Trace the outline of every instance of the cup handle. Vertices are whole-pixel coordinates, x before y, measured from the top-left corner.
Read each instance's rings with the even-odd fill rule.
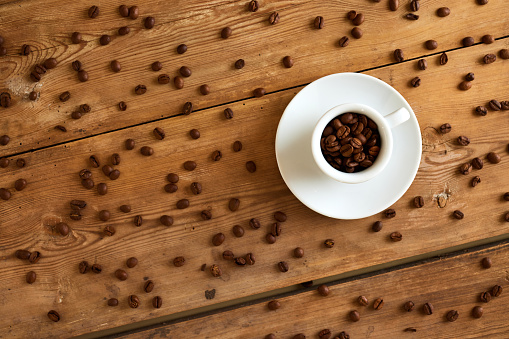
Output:
[[[403,107],[395,111],[384,116],[385,119],[391,129],[397,126],[406,121],[410,118],[410,114],[408,110]]]

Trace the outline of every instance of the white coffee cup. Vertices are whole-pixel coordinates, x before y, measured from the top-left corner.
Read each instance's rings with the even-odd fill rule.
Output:
[[[409,119],[410,115],[407,109],[403,107],[384,116],[380,113],[371,107],[363,104],[353,103],[346,103],[333,107],[320,118],[313,131],[311,142],[311,146],[313,157],[318,167],[328,176],[340,182],[353,184],[365,182],[373,178],[381,172],[386,166],[391,158],[393,147],[393,138],[391,129],[403,123]],[[343,172],[332,167],[326,160],[321,150],[320,141],[324,130],[328,123],[340,115],[349,112],[363,114],[377,124],[380,137],[380,151],[372,166],[365,169],[363,171],[351,173]]]

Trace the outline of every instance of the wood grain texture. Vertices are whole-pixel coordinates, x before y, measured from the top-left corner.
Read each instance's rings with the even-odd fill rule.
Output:
[[[463,36],[473,35],[477,42],[484,33],[500,37],[509,33],[509,23],[499,14],[506,10],[503,2],[493,2],[485,6],[477,6],[474,1],[453,0],[447,4],[451,9],[451,15],[445,18],[436,17],[435,10],[444,4],[437,0],[423,2],[416,22],[402,18],[408,9],[404,3],[397,12],[390,12],[385,3],[375,3],[363,0],[326,2],[320,1],[262,1],[260,10],[254,14],[246,10],[247,0],[229,1],[146,1],[140,5],[141,17],[135,21],[120,17],[117,11],[119,2],[97,1],[102,13],[95,19],[86,18],[86,11],[91,3],[75,0],[61,9],[61,1],[54,0],[46,1],[24,0],[0,4],[0,31],[5,38],[9,56],[3,58],[0,70],[0,87],[13,93],[14,106],[1,112],[0,135],[8,134],[13,141],[0,148],[1,155],[8,155],[97,134],[180,113],[185,102],[192,101],[197,109],[251,97],[253,89],[264,86],[269,92],[304,84],[331,73],[362,70],[394,62],[392,54],[396,48],[404,49],[406,59],[432,53],[424,48],[424,41],[435,38],[440,46],[434,52],[460,47]],[[351,41],[348,47],[340,48],[337,41],[344,35],[348,35],[353,26],[346,18],[346,13],[353,9],[365,14],[367,20],[361,27],[364,32],[363,39]],[[185,88],[177,91],[174,86],[156,84],[157,75],[164,72],[174,78],[182,64],[190,67],[194,74],[185,80]],[[31,83],[28,76],[34,65],[50,57],[54,57],[60,62],[57,68],[49,71],[38,84]],[[79,59],[91,77],[87,83],[80,83],[70,64]],[[92,112],[79,120],[71,120],[70,115],[82,102],[92,106]],[[155,15],[156,27],[150,31],[142,28],[142,19],[149,15]],[[26,42],[36,49],[29,57],[18,56],[20,46]],[[85,41],[79,45],[69,44],[72,31],[81,31]],[[325,17],[325,29],[315,30],[311,23],[317,14]],[[267,19],[272,11],[279,11],[282,19],[276,26],[269,25]],[[98,39],[103,34],[112,34],[113,40],[108,46],[99,46]],[[283,67],[282,58],[287,55],[294,57],[295,66],[289,70]],[[108,64],[117,58],[124,68],[120,73],[113,73]],[[135,96],[133,88],[139,84],[147,85],[148,91],[143,96]],[[234,34],[226,40],[220,38],[221,28],[231,26]],[[132,27],[129,36],[116,36],[116,30],[123,25]],[[197,88],[205,83],[211,86],[211,94],[202,97]],[[157,60],[163,62],[163,70],[157,73],[150,70],[150,64]],[[59,93],[69,90],[72,98],[64,104],[58,100]],[[34,89],[42,93],[35,103],[28,100],[28,94]],[[182,55],[176,54],[176,48],[182,42],[189,46],[188,52]],[[239,58],[245,59],[246,66],[241,70],[234,69],[233,64]],[[127,112],[120,112],[116,105],[123,100],[128,104]],[[67,126],[68,133],[53,130],[54,125]],[[30,30],[12,28],[27,25],[28,17]]]
[[[431,64],[428,70],[420,73],[424,83],[418,88],[410,88],[407,81],[416,74],[413,61],[368,72],[399,89],[414,108],[420,124],[424,142],[423,159],[416,179],[406,194],[394,206],[397,218],[384,220],[384,230],[374,235],[370,226],[380,215],[354,221],[334,220],[318,215],[305,207],[290,193],[279,174],[274,153],[274,139],[278,122],[283,110],[299,89],[289,90],[210,109],[117,131],[24,154],[27,164],[23,170],[12,165],[1,171],[0,182],[14,193],[10,201],[1,201],[0,254],[0,285],[6,287],[2,300],[3,309],[8,310],[0,320],[0,331],[10,337],[31,337],[41,333],[56,337],[76,335],[170,314],[374,265],[488,238],[507,235],[509,224],[502,219],[509,209],[502,196],[507,190],[507,181],[503,175],[509,169],[507,111],[491,112],[485,117],[472,115],[473,107],[493,98],[504,100],[509,88],[506,77],[509,61],[498,61],[491,65],[482,65],[477,60],[489,50],[498,50],[508,42],[503,40],[491,45],[481,45],[449,53],[450,63],[442,67]],[[93,170],[95,183],[106,182],[110,192],[104,196],[82,188],[78,176],[80,169],[89,167],[86,159],[94,153],[104,165],[113,152],[121,153],[122,163],[117,167],[123,172],[117,181],[109,181],[98,168]],[[458,166],[476,156],[483,156],[489,151],[497,151],[503,159],[498,165],[486,164],[483,170],[464,176],[457,173]],[[288,214],[288,221],[283,224],[283,234],[273,246],[263,240],[278,209]],[[238,255],[254,252],[257,261],[254,266],[238,267],[220,257],[227,248]],[[19,248],[41,251],[43,257],[37,265],[30,265],[12,257]],[[112,275],[132,255],[141,260],[138,267],[128,270],[130,278],[122,283]],[[68,219],[70,199],[85,199],[88,203],[80,222]],[[104,265],[104,273],[80,275],[76,266],[83,260]],[[167,194],[163,190],[169,171],[181,174],[178,193]],[[468,92],[460,92],[456,86],[467,71],[476,73],[475,86]],[[63,219],[73,228],[71,234],[64,238],[56,234],[53,226]],[[219,264],[224,272],[222,278],[213,278],[208,270],[200,271],[201,264],[214,264]],[[139,309],[129,309],[125,299],[133,292],[140,297],[142,303]],[[453,125],[453,132],[443,137],[435,131],[446,120]],[[23,192],[16,192],[11,188],[17,178],[26,178],[29,184]],[[170,227],[161,226],[157,220],[163,214],[172,214],[176,223]],[[226,235],[226,242],[218,247],[211,246],[211,237],[219,231]],[[150,295],[141,291],[145,277],[154,280],[156,288]],[[194,181],[202,182],[204,193],[193,197],[188,186]],[[61,312],[62,320],[55,325],[45,316],[51,308]],[[227,204],[232,196],[241,199],[241,208],[236,212],[228,211]],[[247,229],[244,238],[234,238],[230,230],[237,223]],[[30,270],[37,271],[38,281],[33,285],[24,284],[25,273]],[[154,310],[149,302],[154,295],[162,295],[164,302],[162,309]],[[468,135],[473,142],[467,147],[459,147],[454,140],[459,135]],[[103,209],[112,211],[112,219],[106,223],[98,221],[98,211]],[[122,144],[127,137],[137,141],[136,151],[125,151]],[[115,225],[118,234],[104,238],[101,232],[105,225]],[[171,260],[180,254],[186,257],[186,265],[180,268],[172,267]],[[162,127],[168,136],[162,141],[156,140],[151,131],[156,127]],[[156,150],[152,157],[142,157],[138,149],[148,144]],[[175,202],[186,197],[192,204],[187,210],[176,210]],[[198,169],[187,173],[181,165],[188,160],[197,160]],[[294,259],[291,253],[296,246],[302,246],[306,253],[304,259]],[[424,196],[425,208],[412,208],[413,196]],[[289,261],[290,272],[280,273],[275,266],[281,260]],[[187,135],[190,128],[199,128],[203,137],[194,141]],[[403,242],[389,242],[389,234],[397,230],[403,234]],[[249,218],[259,218],[263,227],[258,230],[249,229]],[[476,189],[468,186],[474,174],[482,176],[482,182]],[[117,208],[126,202],[134,206],[131,214],[120,213]],[[245,161],[255,161],[259,169],[254,173],[246,172]],[[213,220],[203,221],[198,214],[205,209],[212,210]],[[115,308],[106,307],[106,298],[117,297],[121,305]],[[456,209],[461,209],[467,216],[462,220],[454,220],[450,214]],[[223,159],[214,163],[210,156],[215,149],[223,151]],[[227,106],[234,111],[235,119],[225,120],[222,113]],[[243,141],[244,149],[236,154],[231,148],[235,140]],[[134,215],[143,215],[144,223],[139,229],[133,225]],[[323,240],[334,238],[337,245],[332,249],[323,248]],[[206,300],[204,291],[216,289],[215,299]],[[447,203],[440,209],[436,201],[441,197]],[[19,307],[19,296],[23,296],[23,307]]]
[[[357,280],[328,284],[331,293],[324,298],[313,288],[297,294],[275,299],[280,301],[281,307],[275,311],[269,311],[266,301],[224,312],[121,336],[118,338],[178,338],[193,337],[216,338],[262,338],[272,332],[279,338],[289,339],[299,333],[304,333],[307,338],[318,338],[318,332],[328,328],[334,336],[344,330],[352,338],[368,337],[375,338],[505,338],[509,329],[505,314],[509,311],[506,291],[488,303],[479,302],[479,293],[490,290],[496,283],[506,289],[509,285],[509,277],[506,269],[509,264],[509,246],[505,244],[488,249],[385,273]],[[486,256],[492,258],[494,264],[491,269],[481,269],[480,260]],[[484,313],[481,319],[474,319],[471,314],[474,306],[483,306]],[[358,310],[362,319],[356,323],[350,321],[347,316],[351,310]],[[458,310],[459,316],[455,322],[446,321],[446,314],[451,310]],[[434,313],[426,316],[422,310],[423,304],[428,302],[434,306]],[[379,310],[373,310],[373,300],[382,297],[385,305]],[[367,296],[370,304],[366,307],[360,306],[356,298],[361,295]],[[406,312],[402,306],[408,301],[413,301],[416,308],[411,312]],[[416,333],[403,331],[407,328],[416,328]]]

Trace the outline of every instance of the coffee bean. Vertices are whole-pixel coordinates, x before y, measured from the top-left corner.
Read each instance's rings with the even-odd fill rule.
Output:
[[[144,146],[140,148],[140,153],[145,156],[149,156],[153,155],[154,151],[151,147],[147,146]]]
[[[488,35],[490,34],[482,36],[481,41],[486,44],[491,44],[495,42],[495,39],[493,35]]]
[[[324,329],[322,330],[318,333],[318,335],[319,339],[328,339],[330,338],[332,334],[330,330],[328,329]]]
[[[60,320],[60,316],[58,312],[54,310],[50,310],[47,314],[48,318],[52,321],[54,322],[58,322]]]
[[[321,16],[317,16],[314,21],[314,27],[317,29],[323,29],[324,25],[324,18]]]
[[[108,299],[108,303],[107,301],[108,306],[112,306],[113,307],[118,306],[119,302],[118,303],[118,299],[114,298],[112,298]]]
[[[0,158],[0,166],[1,168],[5,168],[9,166],[10,160],[6,158]],[[1,141],[1,137],[0,139]]]
[[[498,164],[501,160],[500,156],[496,153],[495,152],[491,152],[487,154],[487,159],[493,164]]]
[[[248,172],[252,173],[256,172],[256,165],[253,161],[250,161],[246,162],[246,168]]]
[[[271,310],[276,310],[280,308],[281,306],[280,302],[277,300],[274,300],[270,301],[267,305],[270,311]]]
[[[490,109],[494,111],[500,111],[502,107],[500,102],[494,99],[490,101],[489,104],[488,103]]]
[[[188,50],[187,45],[183,44],[180,44],[177,48],[177,53],[179,54],[183,54]]]
[[[104,45],[102,46],[108,45],[111,41],[111,37],[108,35],[102,35],[99,40],[100,45]]]
[[[236,257],[238,258],[234,258],[234,261],[236,265],[241,266],[245,266],[247,264],[245,258],[241,257]]]
[[[458,144],[462,146],[468,146],[470,143],[470,139],[468,137],[464,136],[459,136],[457,139]]]
[[[210,269],[212,276],[216,277],[220,277],[222,275],[222,271],[218,265],[214,264],[212,265],[211,265]]]
[[[336,339],[350,339],[350,338],[349,334],[344,331],[343,331],[341,332],[340,332],[337,338],[333,338]]]
[[[27,181],[24,179],[18,179],[17,181],[16,179],[14,186],[17,191],[22,191],[27,185]]]
[[[285,56],[282,61],[283,61],[283,63],[284,67],[289,68],[293,67],[294,63],[293,58],[290,56]]]
[[[79,81],[84,82],[88,81],[89,77],[87,72],[85,70],[81,70],[79,71],[78,72],[78,77]]]
[[[462,174],[465,175],[469,174],[471,172],[472,166],[470,163],[464,163],[466,164],[462,164],[459,169]]]
[[[146,86],[144,85],[137,85],[135,88],[135,94],[140,95],[145,94],[147,90]]]
[[[348,20],[352,20],[357,16],[357,12],[354,10],[352,10],[347,13],[347,18]]]
[[[67,236],[69,232],[69,226],[65,223],[61,222],[56,225],[56,230],[63,236]]]
[[[151,64],[151,69],[156,72],[161,70],[162,68],[163,67],[161,62],[157,61]]]
[[[494,54],[486,54],[483,58],[483,62],[486,64],[490,64],[496,61],[496,55]]]
[[[365,19],[363,14],[362,13],[358,13],[352,21],[352,23],[356,26],[357,26],[361,25],[364,21]]]
[[[363,35],[363,30],[358,27],[353,27],[351,31],[351,35],[356,39],[360,39]]]
[[[16,166],[20,168],[22,168],[26,166],[26,160],[23,158],[18,158],[16,161]]]
[[[115,272],[115,277],[120,280],[123,281],[127,280],[128,276],[127,272],[121,269],[117,269]]]
[[[99,195],[103,195],[107,194],[108,190],[107,184],[105,183],[99,183],[97,186],[97,190]]]
[[[359,296],[357,300],[360,305],[363,306],[367,306],[369,303],[367,297],[363,296]]]
[[[238,152],[242,150],[242,143],[240,141],[236,141],[234,142],[232,147],[234,152]]]
[[[494,297],[498,297],[502,294],[503,290],[502,286],[498,285],[494,285],[491,290],[491,295]]]
[[[26,250],[17,250],[15,253],[16,258],[23,260],[28,260],[31,254],[32,253]]]
[[[147,29],[152,29],[155,25],[155,18],[150,16],[146,18],[145,17],[144,26]]]
[[[399,0],[389,0],[389,7],[391,11],[397,11],[397,10],[399,7]]]
[[[271,234],[275,236],[280,236],[282,231],[281,226],[282,225],[278,222],[274,223],[273,223],[271,227]]]
[[[228,250],[227,250],[225,251],[224,251],[222,255],[223,259],[228,260],[233,260],[235,257],[232,251]]]
[[[94,155],[91,155],[89,158],[89,162],[92,167],[97,168],[101,165],[100,164],[98,157]]]
[[[332,239],[326,239],[324,242],[325,247],[329,248],[333,248],[335,244],[335,241]]]
[[[93,264],[91,267],[91,271],[96,274],[98,274],[102,272],[102,265],[98,264]]]
[[[130,33],[130,28],[126,26],[125,26],[118,28],[118,35],[122,36],[125,35],[126,35]]]
[[[190,186],[191,192],[196,195],[200,194],[202,191],[202,186],[201,184],[197,182],[193,182]]]
[[[277,24],[280,20],[280,16],[278,12],[274,12],[272,13],[271,13],[268,20],[271,25],[273,25]]]
[[[409,20],[414,20],[414,21],[419,19],[419,15],[413,14],[414,13],[409,13],[404,16],[404,17]]]
[[[318,293],[323,296],[328,296],[330,293],[330,291],[327,285],[323,284],[317,288]]]
[[[481,181],[481,180],[479,176],[474,176],[476,177],[472,178],[471,185],[472,187],[476,187]]]
[[[148,293],[152,292],[154,288],[154,284],[152,280],[147,280],[144,284],[143,290],[147,293]]]
[[[103,231],[104,235],[109,236],[113,236],[116,232],[116,230],[114,226],[109,225],[107,226],[103,229]]]
[[[154,136],[159,140],[163,140],[165,137],[165,133],[163,129],[159,127],[156,127],[153,131]]]
[[[263,88],[256,88],[253,92],[254,96],[259,98],[260,97],[264,96],[266,94],[266,90]]]
[[[170,77],[166,74],[162,74],[158,76],[158,83],[161,84],[168,84],[170,81]]]
[[[491,299],[492,297],[490,292],[482,292],[480,295],[480,301],[482,302],[489,303],[487,302],[491,301]]]
[[[507,193],[504,193],[503,197],[505,201],[509,201],[509,192],[505,192]]]
[[[88,10],[88,16],[91,18],[96,18],[99,14],[100,13],[99,8],[98,6],[91,6]]]
[[[437,48],[438,46],[437,42],[434,40],[427,40],[425,43],[425,45],[426,49],[431,50],[433,50]]]
[[[240,200],[236,198],[231,198],[228,205],[229,209],[233,212],[238,210],[240,205]]]
[[[177,75],[174,79],[174,84],[177,89],[182,89],[184,86],[184,81],[182,77],[178,76]]]
[[[460,220],[464,218],[464,213],[459,210],[455,210],[453,213],[454,218],[458,219]]]
[[[107,210],[101,210],[99,213],[99,219],[102,221],[107,221],[109,220],[111,215],[109,211]]]
[[[470,72],[465,75],[465,80],[467,81],[471,81],[475,80],[475,76],[473,72]]]
[[[83,179],[82,182],[81,181],[83,187],[87,189],[92,189],[94,186],[94,181],[90,178],[86,179]]]
[[[440,65],[444,65],[447,64],[448,60],[448,57],[446,53],[445,52],[441,54],[439,61]]]
[[[384,213],[385,217],[389,219],[392,218],[394,218],[396,215],[396,211],[393,209],[387,209]]]
[[[243,59],[239,59],[235,62],[234,67],[237,69],[242,69],[245,65],[245,61]]]
[[[113,60],[112,62],[111,60],[110,66],[113,72],[119,72],[122,68],[119,61],[117,60]]]
[[[109,165],[104,165],[102,168],[102,173],[103,171],[104,175],[108,177],[113,170],[113,168]]]
[[[347,36],[343,36],[339,41],[339,45],[340,47],[344,47],[348,46],[349,42],[349,38]]]
[[[224,111],[224,117],[229,120],[232,119],[234,115],[233,114],[233,110],[229,108],[226,108]]]
[[[41,77],[39,73],[35,72],[36,71],[30,73],[30,77],[33,82],[37,82],[41,80]]]
[[[276,211],[273,216],[276,221],[281,222],[285,222],[287,219],[287,217],[285,213],[280,211]]]
[[[486,269],[491,268],[492,264],[492,262],[491,258],[487,257],[486,257],[482,259],[481,262],[482,267]]]
[[[165,226],[172,226],[174,221],[172,217],[167,215],[162,215],[160,218],[160,222]]]
[[[454,310],[450,310],[446,315],[446,319],[450,322],[453,322],[457,320],[459,315],[458,311]]]
[[[74,199],[70,201],[70,205],[71,209],[82,209],[86,208],[87,204],[86,201]]]
[[[179,257],[174,258],[173,263],[175,267],[182,267],[185,263],[185,258],[181,256],[177,256]]]
[[[259,229],[261,226],[261,224],[258,219],[254,218],[253,218],[249,220],[249,224],[252,229]]]
[[[245,232],[242,226],[238,225],[236,225],[232,228],[233,234],[237,237],[241,237],[243,236]]]
[[[383,299],[382,298],[378,298],[374,301],[373,306],[373,307],[375,310],[379,310],[383,307],[384,303]]]
[[[38,93],[34,91],[33,91],[29,93],[29,99],[33,101],[37,100],[38,96]]]
[[[183,107],[182,113],[185,115],[188,115],[192,113],[193,111],[193,104],[190,102],[186,102]]]
[[[475,41],[473,37],[465,37],[464,39],[463,37],[462,43],[464,47],[468,47],[474,45]]]
[[[488,0],[477,0],[477,3],[480,5],[486,5],[488,2]]]
[[[35,264],[39,261],[41,256],[40,252],[36,251],[32,251],[28,259],[29,263],[31,264]]]
[[[398,242],[402,240],[402,235],[401,233],[396,231],[396,232],[391,233],[389,237],[390,237],[390,239],[394,242]]]
[[[393,54],[396,61],[396,62],[400,62],[404,61],[404,54],[402,50],[400,49],[396,49]]]
[[[306,338],[305,334],[301,333],[299,333],[292,337],[292,339],[306,339]]]
[[[183,199],[179,200],[176,204],[176,207],[179,209],[185,209],[189,207],[190,203],[188,199]]]
[[[35,272],[33,271],[29,271],[28,273],[27,271],[26,277],[26,281],[28,284],[32,284],[36,281],[36,277],[37,277]]]
[[[49,58],[44,62],[44,66],[38,66],[41,68],[52,69],[56,67],[57,65],[57,60],[54,58]],[[44,72],[42,73],[46,73],[46,71],[47,70],[43,69]]]
[[[424,198],[421,196],[416,196],[414,199],[414,206],[417,208],[422,208],[424,205]]]
[[[127,150],[131,150],[134,149],[135,145],[135,140],[133,139],[126,139],[125,142],[125,147]]]
[[[8,144],[10,141],[10,137],[6,135],[4,135],[0,137],[0,145],[4,145],[4,146]]]
[[[415,304],[411,301],[407,301],[403,306],[404,310],[408,312],[411,312],[414,308]]]
[[[185,169],[189,171],[193,171],[197,166],[196,162],[192,161],[186,161],[183,166],[184,166]]]
[[[158,296],[155,296],[152,300],[152,304],[154,308],[161,308],[162,306],[162,297]]]
[[[129,307],[134,308],[138,308],[140,304],[140,302],[139,298],[135,295],[130,295],[128,298],[128,303]]]
[[[284,272],[282,273],[288,272],[289,268],[289,266],[287,262],[284,261],[280,261],[282,262],[279,262],[277,266],[278,266],[279,271]]]
[[[82,117],[82,113],[78,111],[75,111],[71,113],[71,117],[74,119],[80,119]]]
[[[449,15],[450,13],[450,9],[447,7],[439,7],[436,12],[437,16],[441,17],[445,17]]]
[[[475,112],[479,115],[482,116],[486,116],[488,112],[486,108],[487,107],[482,106],[478,106],[475,108]]]
[[[205,84],[203,85],[201,85],[199,89],[201,94],[204,95],[208,95],[210,93],[210,89],[209,85]]]
[[[30,54],[32,50],[31,51],[31,46],[26,44],[24,44],[23,46],[22,44],[21,51],[21,55],[26,56]]]
[[[434,311],[433,305],[430,303],[425,303],[423,306],[423,312],[427,315],[432,315],[433,313],[433,309]]]
[[[509,101],[501,101],[500,104],[501,102],[501,106],[502,110],[509,110]]]
[[[90,269],[89,265],[87,261],[83,261],[79,263],[79,271],[82,275],[83,274],[87,273]]]
[[[73,32],[71,36],[71,41],[73,44],[77,44],[81,43],[82,39],[82,34],[78,32]]]
[[[131,6],[129,9],[129,15],[130,19],[134,20],[138,18],[139,16],[139,7],[137,6]]]
[[[138,227],[140,227],[143,223],[143,217],[140,215],[136,215],[134,218],[134,225]]]
[[[298,258],[302,258],[304,255],[304,250],[300,247],[296,247],[298,248],[295,248],[293,253],[294,255],[294,257]]]
[[[202,210],[200,214],[203,220],[210,220],[212,218],[212,214],[211,211],[207,210]]]
[[[221,30],[221,34],[220,34],[223,39],[225,39],[229,38],[232,34],[232,29],[230,27],[226,27]]]
[[[360,319],[360,315],[358,311],[354,310],[350,312],[349,315],[350,320],[354,322],[358,322]]]
[[[373,223],[372,228],[373,232],[378,232],[382,230],[383,224],[381,221],[375,221],[377,222]]]
[[[480,306],[475,306],[472,310],[472,316],[477,319],[482,317],[483,313],[483,308]]]
[[[412,79],[410,83],[412,87],[419,87],[421,83],[421,79],[418,77],[416,77]]]
[[[125,5],[120,5],[118,11],[119,9],[119,14],[123,17],[128,17],[129,15],[129,8]]]
[[[509,59],[509,49],[501,49],[499,52],[499,57],[502,59]]]
[[[64,91],[66,92],[61,93],[59,97],[59,99],[61,102],[65,102],[69,100],[71,96],[70,92],[68,91]]]

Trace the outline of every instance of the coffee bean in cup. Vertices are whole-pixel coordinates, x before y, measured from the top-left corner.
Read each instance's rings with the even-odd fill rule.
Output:
[[[321,142],[321,147],[322,153],[328,163],[334,168],[340,171],[349,173],[362,171],[371,166],[376,159],[380,151],[381,143],[378,127],[376,123],[364,115],[352,112],[348,112],[338,116],[331,120],[322,133]]]

